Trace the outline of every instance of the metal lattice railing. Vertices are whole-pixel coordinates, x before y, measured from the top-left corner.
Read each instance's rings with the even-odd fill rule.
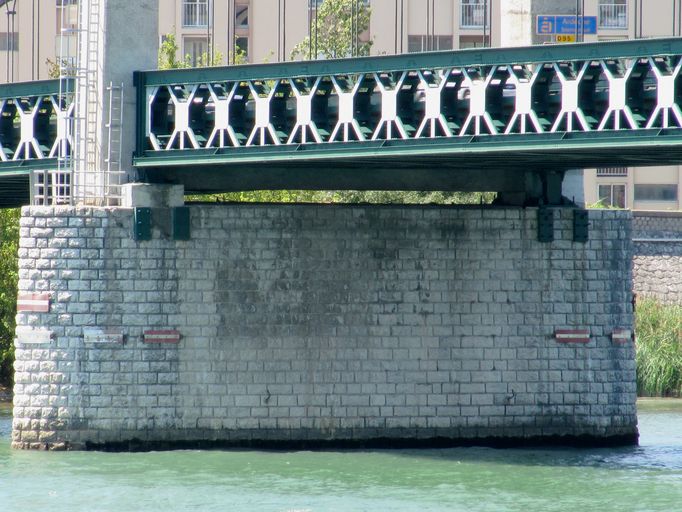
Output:
[[[61,146],[67,153],[73,144],[73,139],[69,127],[69,120],[73,115],[74,106],[71,98],[61,92],[59,80],[38,81],[0,85],[0,162],[50,159],[56,157]]]
[[[68,126],[68,121],[73,115],[74,104],[66,97],[60,94],[58,80],[49,80],[4,86],[0,86],[0,161],[5,162],[34,159],[38,160],[56,158],[61,146],[67,153],[73,144],[73,139]]]
[[[31,172],[30,190],[36,204],[47,204],[68,202],[70,191],[70,176],[59,169],[59,159],[70,157],[74,146],[72,123],[74,112],[73,95],[67,93],[59,79],[0,85],[0,174],[22,172]],[[68,79],[62,82],[71,84],[72,80]]]
[[[512,134],[576,133],[682,128],[680,73],[682,66],[682,43],[676,39],[575,45],[567,48],[538,47],[503,50],[447,52],[350,60],[147,73],[137,78],[145,97],[138,103],[144,136],[138,139],[138,156],[148,152],[310,144],[487,136],[500,137]]]

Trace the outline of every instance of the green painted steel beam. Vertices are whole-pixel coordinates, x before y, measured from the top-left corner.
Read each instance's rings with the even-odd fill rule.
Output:
[[[552,179],[552,175],[571,169],[590,167],[663,165],[682,162],[682,130],[640,130],[616,132],[565,133],[406,140],[233,148],[147,152],[144,157],[135,159],[140,181],[183,184],[188,192],[221,192],[264,189],[297,189],[320,190],[346,189],[369,190],[404,190],[515,191],[522,187],[528,173]]]
[[[60,89],[60,79],[53,79],[51,80],[46,80],[27,82],[20,82],[4,84],[0,84],[0,99],[14,98],[19,97],[29,97],[50,95],[59,93]],[[70,91],[74,91],[73,83],[73,79],[67,79],[68,87]]]
[[[675,55],[682,55],[682,38],[662,38],[574,44],[540,45],[528,47],[471,49],[385,56],[378,56],[316,61],[294,61],[290,62],[186,69],[162,70],[137,72],[145,77],[138,82],[150,87],[173,84],[185,84],[264,79],[283,79],[293,77],[326,75],[331,74],[359,74],[376,72],[455,67],[537,63],[542,62],[581,61],[596,59]]]
[[[613,158],[618,159],[618,150],[638,148],[641,153],[633,165],[648,161],[654,163],[673,159],[672,155],[658,151],[673,147],[682,149],[682,130],[649,129],[616,131],[528,134],[511,134],[503,137],[482,135],[465,137],[424,139],[400,139],[360,142],[227,148],[217,148],[190,150],[149,151],[133,160],[137,168],[159,167],[170,167],[180,165],[218,165],[228,167],[276,162],[282,165],[331,160],[350,163],[357,160],[400,159],[388,165],[412,165],[419,167],[424,158],[450,159],[450,166],[455,168],[463,162],[457,159],[465,155],[467,159],[484,160],[499,154],[511,159],[519,155],[532,155],[520,161],[520,165],[541,168],[575,168],[575,160],[588,160],[592,151],[602,153],[607,150],[614,150]],[[542,155],[554,152],[571,152],[577,157],[569,162],[558,161],[547,162]]]
[[[28,159],[4,161],[0,162],[0,180],[3,176],[14,175],[28,175],[33,170],[52,170],[58,168],[58,158],[44,158],[42,159]]]

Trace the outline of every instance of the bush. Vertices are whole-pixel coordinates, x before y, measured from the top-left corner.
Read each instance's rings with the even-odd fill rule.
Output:
[[[0,209],[0,384],[11,385],[13,374],[14,349],[13,343],[15,323],[17,292],[18,264],[19,223],[20,209]]]
[[[682,346],[680,339],[682,332],[682,305],[664,305],[654,299],[646,298],[638,301],[636,310],[637,366],[637,387],[639,395],[648,396],[680,396],[682,392]]]
[[[331,191],[285,190],[260,190],[252,191],[197,195],[189,195],[185,197],[186,201],[193,202],[255,202],[278,203],[333,203],[356,204],[402,204],[477,205],[490,204],[496,199],[496,193],[490,192],[392,191],[355,191],[351,190]]]

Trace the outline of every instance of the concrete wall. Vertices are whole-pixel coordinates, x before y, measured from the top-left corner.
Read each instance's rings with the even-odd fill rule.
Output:
[[[78,448],[139,440],[141,447],[181,441],[307,441],[448,440],[541,438],[587,436],[598,441],[632,442],[636,437],[634,348],[631,341],[617,345],[610,339],[614,328],[632,328],[629,211],[590,211],[590,242],[572,242],[572,209],[556,209],[555,242],[537,242],[537,210],[391,206],[269,205],[191,206],[191,241],[173,241],[157,226],[150,241],[133,241],[131,209],[29,207],[23,210],[20,255],[20,299],[28,293],[47,294],[51,301],[47,312],[18,312],[13,444],[22,448]],[[84,338],[85,328],[122,328],[125,343],[88,343]],[[183,336],[178,344],[152,344],[142,341],[146,329],[177,329]],[[589,329],[588,343],[560,343],[555,338],[555,329]],[[166,211],[153,211],[162,226]],[[45,330],[54,338],[37,344]]]
[[[682,304],[682,212],[650,212],[634,212],[633,229],[634,250],[633,267],[633,288],[638,297],[653,297],[665,303],[676,304]]]

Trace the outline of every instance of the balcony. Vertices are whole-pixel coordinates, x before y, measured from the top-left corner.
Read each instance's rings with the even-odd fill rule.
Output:
[[[205,28],[208,26],[209,18],[209,9],[208,0],[185,0],[183,3],[183,28]]]
[[[622,3],[600,3],[599,8],[599,29],[627,29],[628,25],[627,5]]]
[[[483,3],[467,3],[465,4],[461,4],[460,28],[483,28],[485,17],[485,7]]]

